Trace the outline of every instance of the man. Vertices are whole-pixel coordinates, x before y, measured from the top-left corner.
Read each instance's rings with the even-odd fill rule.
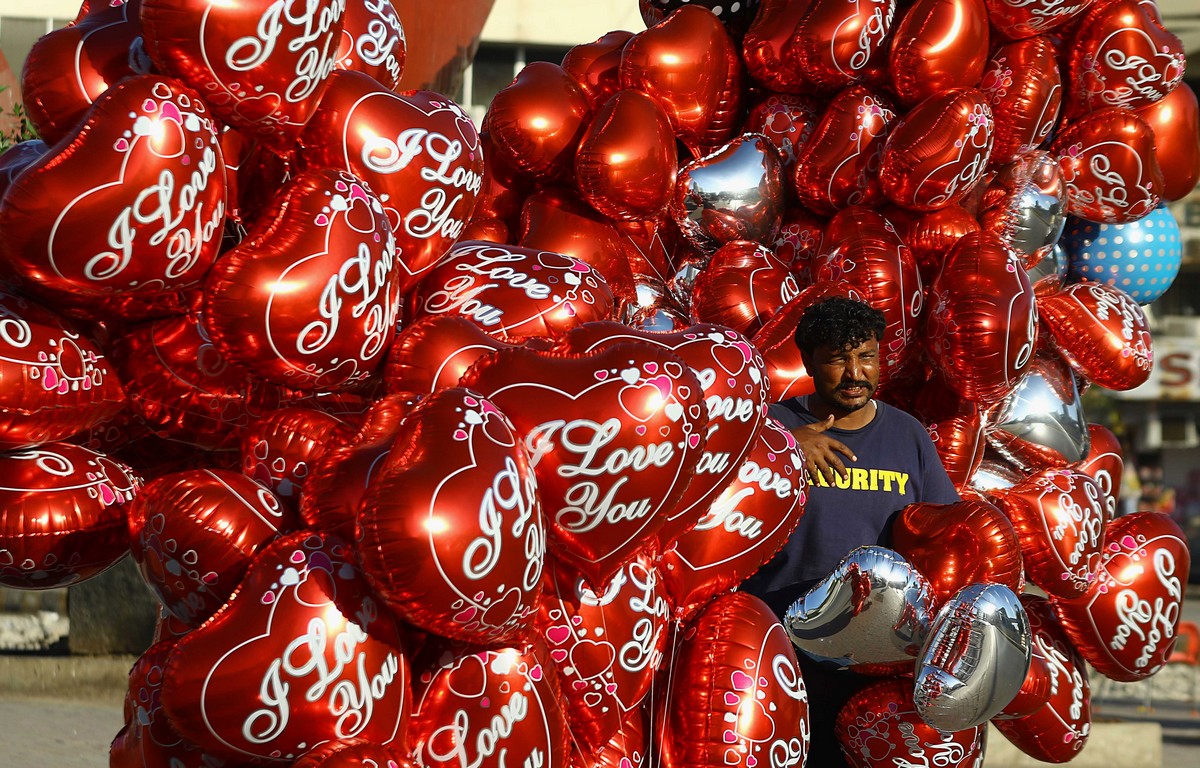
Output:
[[[923,425],[907,413],[874,399],[880,376],[879,342],[886,326],[882,313],[863,302],[833,297],[808,308],[797,325],[794,338],[815,387],[814,394],[770,405],[770,415],[792,431],[800,445],[811,482],[805,516],[779,554],[743,584],[742,589],[760,597],[782,618],[788,607],[831,571],[852,549],[867,545],[889,546],[891,521],[902,508],[915,502],[950,503],[960,500]],[[811,742],[807,765],[819,768],[847,765],[834,736],[834,718],[847,699],[871,678],[822,666],[800,652],[801,667],[810,698]]]

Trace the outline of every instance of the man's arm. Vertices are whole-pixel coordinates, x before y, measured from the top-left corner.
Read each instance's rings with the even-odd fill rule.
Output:
[[[839,454],[855,462],[857,458],[849,447],[825,432],[834,424],[834,416],[830,415],[825,421],[804,425],[791,430],[801,450],[806,469],[811,477],[822,476],[831,486],[835,481],[835,477],[849,478],[849,472]]]

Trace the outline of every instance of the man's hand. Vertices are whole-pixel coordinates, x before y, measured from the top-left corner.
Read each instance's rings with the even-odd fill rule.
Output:
[[[833,485],[838,475],[844,479],[849,478],[849,471],[837,454],[844,456],[852,461],[858,461],[856,457],[847,445],[824,433],[834,424],[834,416],[830,415],[825,421],[806,425],[795,429],[791,433],[795,438],[802,452],[807,470],[811,478],[823,477],[829,485]]]

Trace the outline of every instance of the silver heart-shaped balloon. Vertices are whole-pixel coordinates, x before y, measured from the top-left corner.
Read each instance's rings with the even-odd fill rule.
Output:
[[[1035,263],[1051,250],[1061,236],[1066,224],[1066,186],[1057,160],[1047,151],[1035,151],[1000,169],[984,193],[979,216],[983,228],[998,235],[1027,264]]]
[[[1026,268],[1026,272],[1037,295],[1047,292],[1052,293],[1060,289],[1067,282],[1069,267],[1069,254],[1059,242],[1039,260]]]
[[[992,411],[987,437],[989,444],[1020,469],[1032,471],[1075,463],[1087,457],[1090,441],[1087,422],[1076,379],[1066,362],[1056,352],[1042,351],[1036,355],[1028,373],[1014,391]]]
[[[1017,595],[1009,587],[993,584],[973,584],[962,588],[943,606],[935,619],[917,665],[914,680],[914,699],[918,713],[926,723],[945,734],[971,728],[986,722],[1010,703],[1020,690],[1030,667],[1032,653],[1031,632],[1028,617]]]
[[[813,587],[787,610],[783,624],[794,645],[814,659],[843,667],[868,664],[884,664],[914,660],[929,630],[933,597],[928,581],[896,552],[882,547],[868,546],[851,551],[827,577]]]

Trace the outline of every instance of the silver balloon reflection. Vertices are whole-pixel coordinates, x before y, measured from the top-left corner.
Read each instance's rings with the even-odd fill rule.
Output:
[[[979,220],[984,229],[997,235],[1014,250],[1027,266],[1041,259],[1058,242],[1066,223],[1066,187],[1060,167],[1054,157],[1045,151],[1035,151],[1000,169],[985,191],[980,208]]]
[[[919,659],[914,680],[914,699],[918,713],[927,724],[944,733],[956,732],[982,724],[1000,712],[1019,692],[1029,670],[1032,654],[1031,632],[1028,617],[1017,595],[1007,587],[994,584],[971,584],[956,592],[938,613]]]
[[[1076,379],[1068,364],[1056,353],[1049,351],[1038,351],[1027,374],[1013,392],[994,408],[989,418],[988,443],[1021,470],[1031,471],[1074,463],[1087,457],[1090,445],[1088,427]]]
[[[927,580],[896,552],[882,547],[869,546],[856,549],[847,555],[829,575],[793,604],[785,614],[783,624],[794,645],[814,659],[843,667],[861,664],[881,664],[915,659],[928,631],[931,616],[932,592]]]
[[[985,495],[990,491],[999,490],[1005,490],[1011,488],[1024,479],[1025,474],[1002,459],[985,456],[980,466],[971,476],[967,483],[968,487]]]
[[[1057,244],[1039,260],[1026,268],[1026,272],[1037,295],[1055,292],[1067,283],[1069,260],[1068,254],[1061,244]]]
[[[684,165],[680,170],[673,198],[668,210],[684,237],[698,248],[710,252],[725,243],[735,240],[748,240],[763,243],[773,242],[781,226],[784,196],[781,154],[764,135],[749,133],[738,137],[714,152]]]
[[[669,332],[682,329],[692,325],[686,314],[679,308],[661,280],[655,277],[634,275],[636,302],[627,302],[623,308],[621,322],[636,329]]]

